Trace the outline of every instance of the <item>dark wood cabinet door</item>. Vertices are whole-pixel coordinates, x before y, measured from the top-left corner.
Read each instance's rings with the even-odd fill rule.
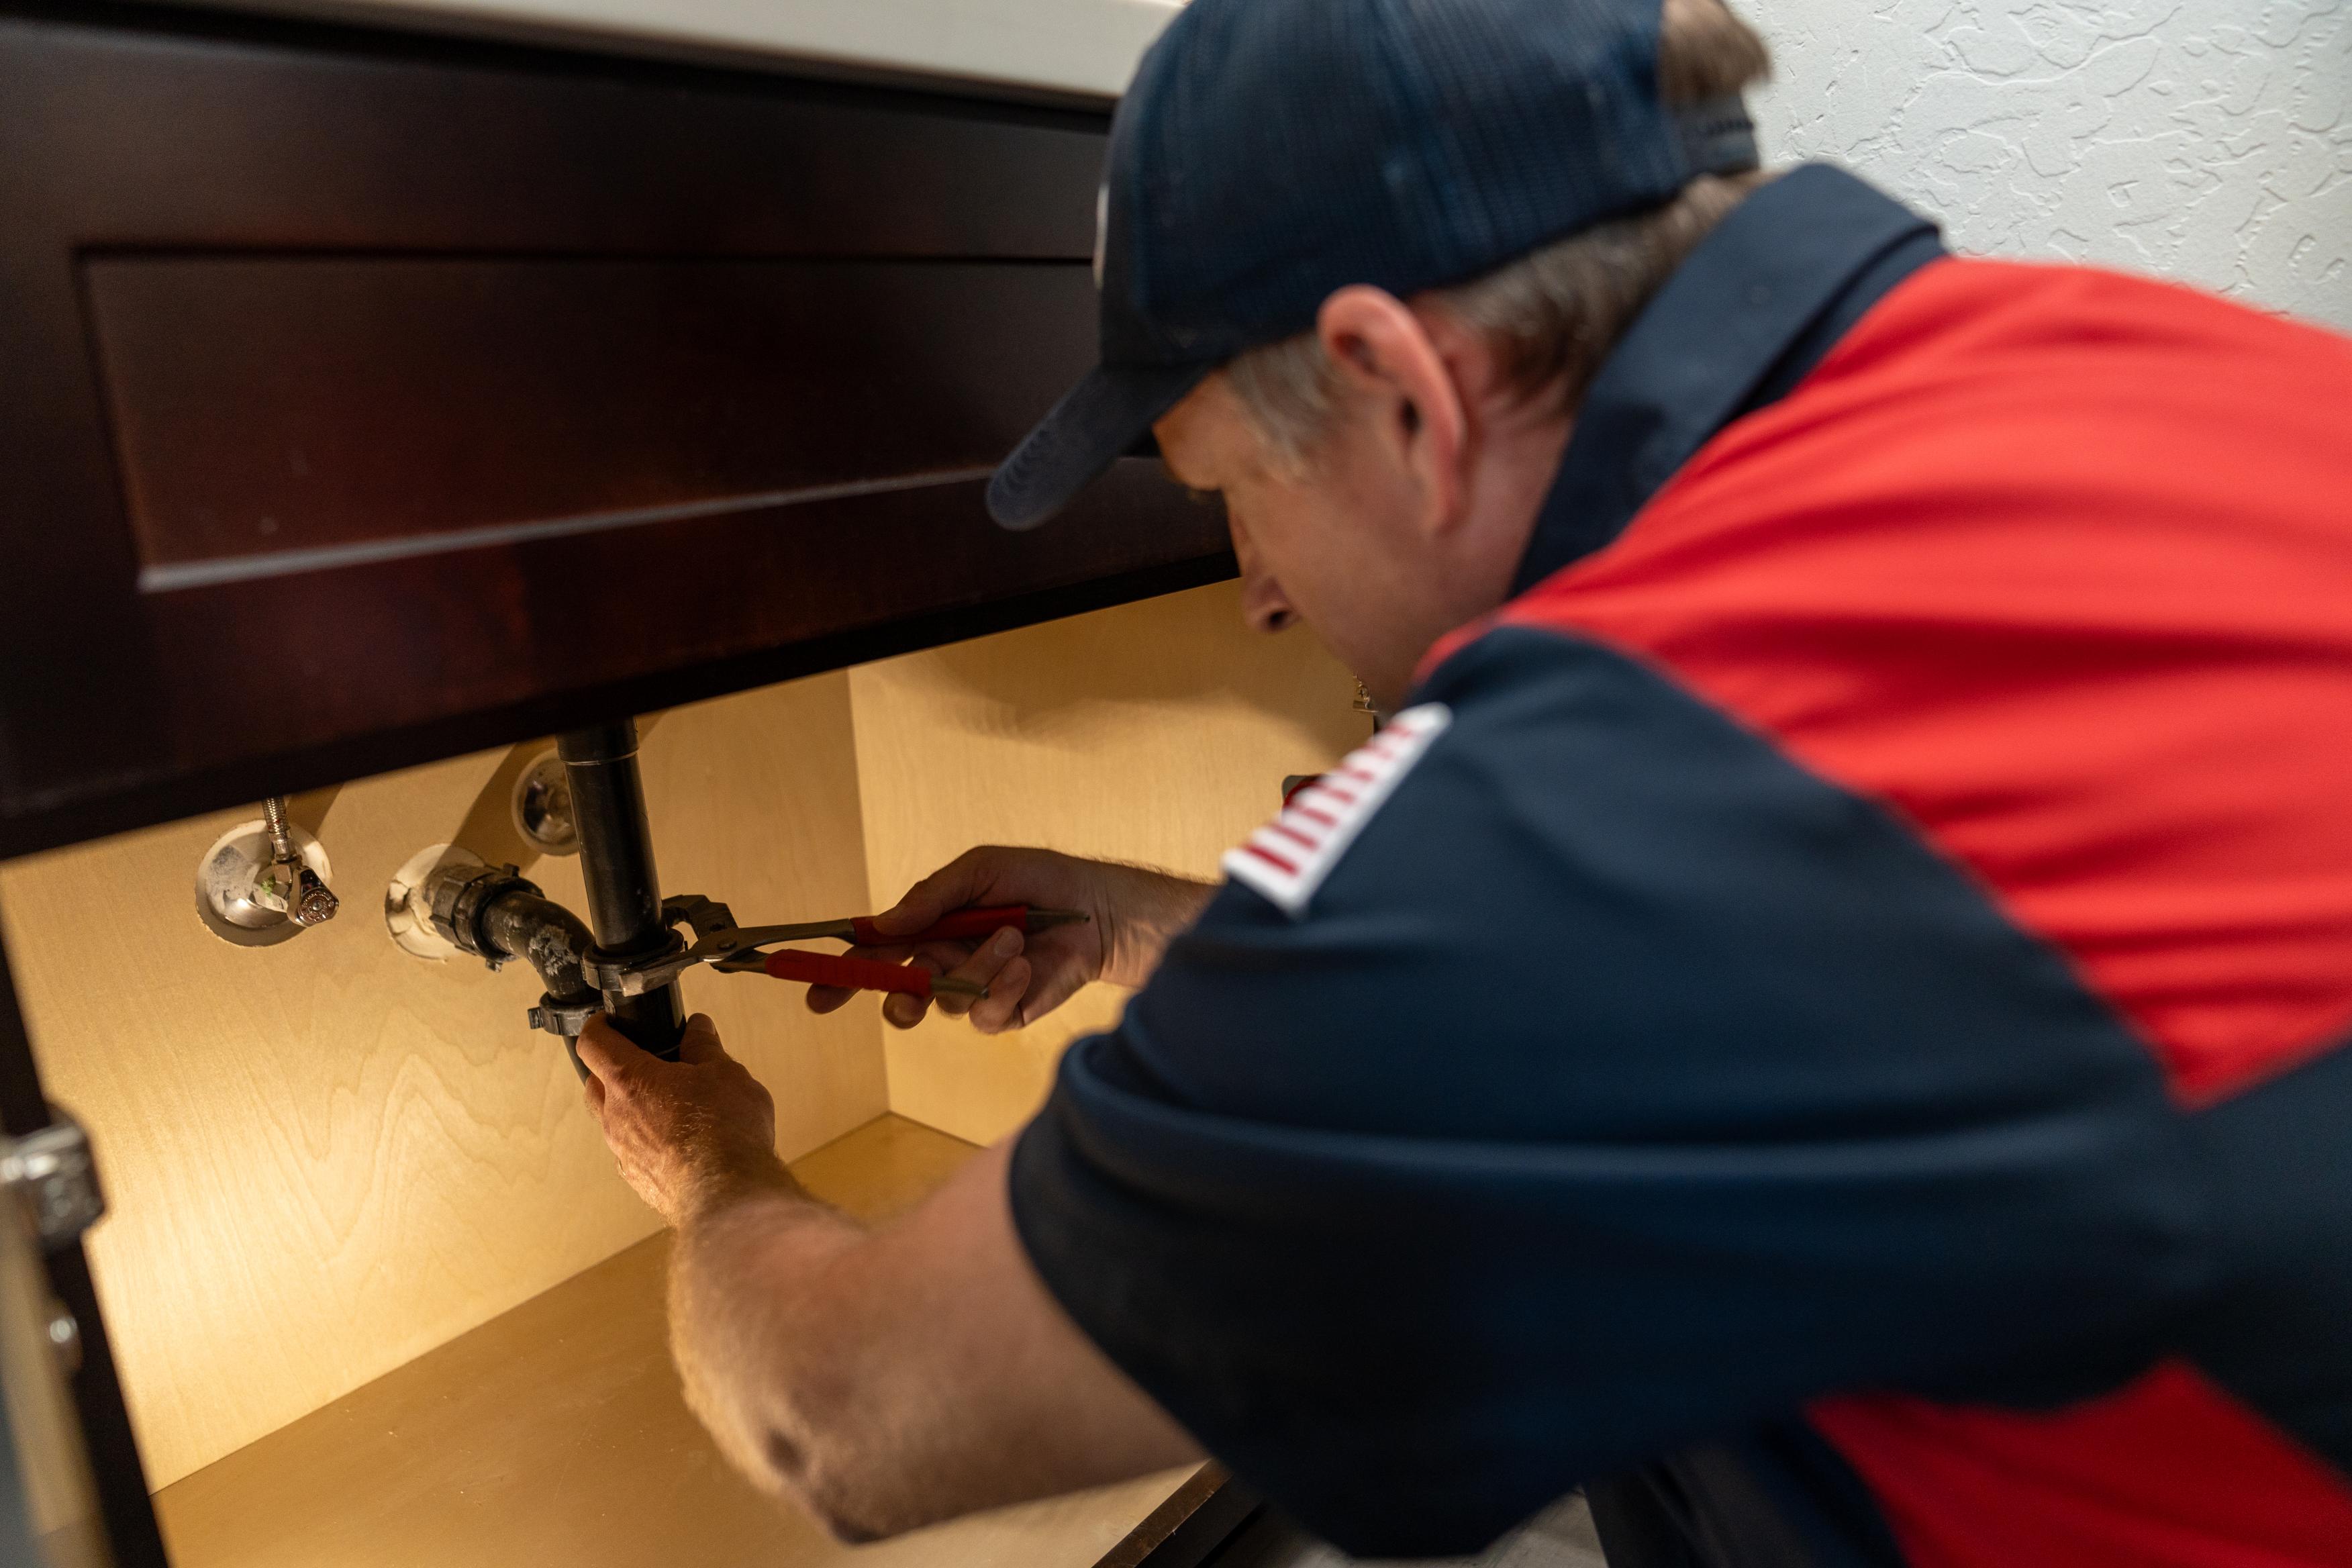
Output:
[[[182,20],[173,7],[0,10],[0,550],[12,613],[0,619],[0,855],[1213,579],[1231,571],[1222,520],[1132,461],[1054,524],[1021,536],[994,530],[981,507],[985,471],[1092,359],[1091,212],[1107,120],[1098,114],[314,27]]]

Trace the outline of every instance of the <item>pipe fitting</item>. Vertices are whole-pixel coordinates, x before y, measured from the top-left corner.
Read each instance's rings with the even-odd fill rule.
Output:
[[[529,963],[546,986],[541,1006],[565,1013],[601,1007],[602,998],[583,967],[595,942],[583,921],[543,894],[512,865],[451,864],[430,873],[423,893],[433,930],[460,951],[482,958],[493,970],[514,959]]]
[[[513,865],[493,866],[470,861],[452,863],[435,869],[425,882],[423,900],[432,931],[464,952],[485,959],[494,970],[513,955],[504,951],[486,937],[479,921],[486,907],[501,895],[519,889],[538,895],[540,889],[521,877]]]
[[[547,993],[542,1005],[558,1008],[572,1005],[601,1007],[601,996],[584,973],[583,960],[595,944],[584,922],[562,906],[542,897],[535,887],[519,878],[483,904],[477,926],[487,945],[529,963],[541,978]]]

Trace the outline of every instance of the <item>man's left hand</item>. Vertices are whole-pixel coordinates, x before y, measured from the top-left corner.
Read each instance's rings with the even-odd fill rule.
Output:
[[[652,1056],[625,1037],[603,1016],[592,1021],[577,1042],[579,1059],[590,1070],[584,1091],[625,1179],[672,1227],[680,1229],[749,1195],[763,1191],[792,1191],[792,1181],[775,1153],[772,1098],[741,1064],[725,1053],[709,1016],[697,1013],[688,1023],[677,1064]]]

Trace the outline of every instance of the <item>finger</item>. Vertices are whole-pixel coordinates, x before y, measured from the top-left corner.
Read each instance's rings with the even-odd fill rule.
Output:
[[[975,903],[995,879],[997,853],[992,847],[973,847],[915,884],[891,909],[875,916],[875,924],[887,932],[911,933],[936,922],[948,912]]]
[[[812,1013],[822,1015],[835,1011],[857,994],[856,989],[822,985],[811,985],[804,994],[804,1004]]]
[[[844,952],[845,957],[895,963],[911,963],[935,974],[945,973],[969,956],[970,943],[932,943],[922,947],[852,945]],[[861,993],[854,988],[812,985],[806,994],[805,1004],[812,1012],[824,1014],[834,1012]],[[895,1008],[887,996],[883,1009],[884,1019],[901,1028],[909,1028],[919,1022],[925,1009],[921,998],[899,993]]]
[[[811,984],[804,995],[804,1004],[811,1012],[822,1015],[835,1011],[860,994],[856,988]],[[871,946],[852,944],[845,951],[843,956],[896,963],[905,962],[915,950],[902,946]]]
[[[970,901],[965,890],[970,879],[961,871],[966,858],[961,858],[912,885],[891,908],[875,916],[875,926],[888,933],[911,933],[936,922],[949,910]]]
[[[968,956],[973,944],[966,942],[940,942],[918,945],[894,944],[849,945],[842,956],[899,964],[913,960],[921,960],[937,973],[959,963]]]
[[[688,1019],[679,1043],[679,1060],[686,1064],[701,1065],[726,1061],[730,1058],[721,1043],[714,1021],[706,1014],[697,1013]]]
[[[952,978],[988,986],[1001,971],[1020,953],[1024,944],[1023,933],[1015,929],[999,930],[961,963],[946,972]],[[959,1017],[970,1012],[978,999],[943,993],[935,994],[934,1000],[944,1014]]]
[[[1020,1026],[1023,999],[1033,973],[1030,961],[1024,955],[1012,958],[990,983],[989,995],[971,1005],[967,1017],[972,1027],[985,1035],[992,1035]]]
[[[898,950],[904,961],[937,975],[961,973],[962,966],[972,961],[984,944],[979,942],[957,941],[924,944],[917,948]]]
[[[926,999],[905,993],[892,993],[886,995],[882,1007],[882,1015],[886,1022],[898,1029],[911,1029],[920,1023],[930,1005]]]
[[[1087,976],[1079,964],[1066,958],[1052,963],[1041,954],[1031,956],[1036,970],[1023,996],[1019,998],[1011,1026],[1027,1026],[1065,1003],[1087,984]]]
[[[605,1089],[603,1080],[592,1071],[583,1080],[583,1089],[589,1109],[601,1123],[605,1098]]]
[[[577,1040],[577,1055],[595,1080],[604,1087],[630,1072],[639,1070],[654,1058],[621,1034],[603,1014],[592,1019]]]

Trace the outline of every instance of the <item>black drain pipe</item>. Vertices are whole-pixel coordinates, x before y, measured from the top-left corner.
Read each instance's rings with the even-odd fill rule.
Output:
[[[568,773],[591,925],[600,955],[611,960],[659,954],[679,940],[661,920],[659,889],[637,761],[637,734],[633,719],[562,733],[556,747]],[[619,1032],[655,1055],[675,1061],[684,1017],[678,989],[675,983],[634,997],[607,991],[605,1002]]]

